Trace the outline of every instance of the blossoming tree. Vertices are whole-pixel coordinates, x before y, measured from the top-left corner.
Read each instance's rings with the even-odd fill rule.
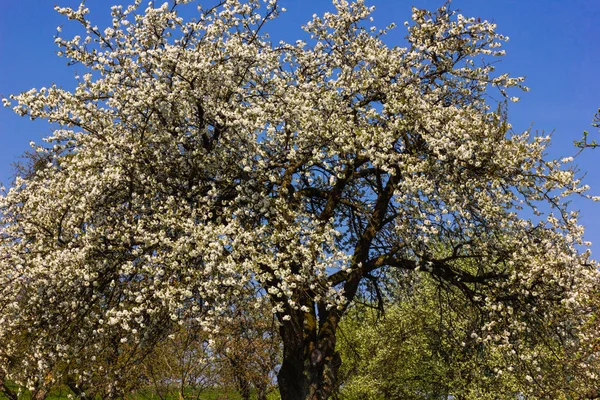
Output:
[[[390,47],[382,40],[388,31],[368,27],[371,9],[361,1],[334,0],[336,11],[315,17],[305,25],[307,39],[292,44],[271,42],[265,29],[283,10],[276,0],[222,0],[205,9],[189,0],[177,0],[143,9],[139,0],[129,7],[112,7],[112,25],[102,30],[87,19],[87,7],[56,9],[81,25],[84,35],[55,39],[62,56],[86,69],[72,92],[53,85],[2,100],[19,114],[48,121],[57,127],[45,146],[36,147],[36,170],[18,179],[2,198],[2,245],[0,249],[0,368],[8,379],[34,387],[77,374],[79,381],[95,375],[94,360],[109,350],[121,358],[126,351],[134,361],[179,325],[192,321],[217,336],[231,308],[269,305],[277,319],[284,350],[277,380],[283,400],[329,398],[341,360],[335,349],[338,323],[365,282],[375,286],[390,270],[430,274],[443,287],[454,287],[490,317],[484,335],[473,337],[518,357],[523,342],[512,339],[548,322],[559,333],[581,332],[578,343],[595,343],[581,328],[588,320],[556,317],[589,309],[588,298],[598,277],[586,254],[575,249],[584,242],[576,214],[567,210],[565,197],[586,191],[564,161],[543,159],[548,138],[512,132],[504,114],[510,90],[524,89],[521,78],[495,73],[492,58],[504,55],[494,24],[458,15],[444,7],[434,12],[414,9],[405,47]],[[108,397],[120,395],[117,379],[106,391]],[[532,382],[543,378],[532,371]]]

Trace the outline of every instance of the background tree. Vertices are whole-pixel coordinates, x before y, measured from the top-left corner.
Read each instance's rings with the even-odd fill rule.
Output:
[[[225,324],[218,335],[214,336],[214,349],[216,358],[220,361],[219,368],[222,383],[229,387],[235,387],[240,394],[243,400],[251,400],[253,392],[257,400],[267,400],[267,394],[273,390],[277,368],[281,361],[281,342],[278,335],[278,325],[267,303],[259,304],[257,308],[249,310],[233,309],[231,322]]]
[[[182,400],[187,399],[201,399],[201,395],[208,389],[212,389],[219,386],[223,381],[209,349],[209,334],[192,322],[187,322],[154,348],[152,354],[145,358],[143,362],[137,368],[137,373],[144,377],[145,382],[140,387],[140,393],[148,393],[150,398],[171,399],[175,397]]]
[[[334,390],[341,361],[336,349],[338,325],[365,281],[378,281],[391,271],[424,271],[479,305],[487,317],[482,342],[506,352],[519,353],[524,343],[509,340],[515,333],[535,331],[551,320],[560,334],[575,329],[559,314],[583,315],[577,325],[589,324],[588,299],[598,281],[595,266],[577,246],[585,246],[576,214],[567,208],[569,195],[585,193],[585,188],[565,161],[543,159],[549,139],[511,131],[504,110],[511,89],[522,87],[522,79],[495,73],[493,59],[504,54],[494,24],[456,14],[445,6],[434,12],[414,9],[405,47],[387,47],[382,38],[387,32],[367,27],[371,10],[362,2],[334,1],[335,10],[306,23],[307,41],[274,45],[263,30],[281,11],[276,1],[222,0],[210,8],[198,8],[187,22],[177,11],[194,2],[181,0],[141,9],[139,0],[129,7],[112,7],[113,24],[102,31],[87,19],[87,7],[56,9],[82,26],[83,36],[55,39],[62,56],[86,69],[73,92],[53,86],[4,99],[19,114],[56,123],[59,127],[36,152],[57,156],[32,176],[19,178],[2,199],[2,245],[0,249],[0,317],[1,367],[7,378],[26,385],[51,372],[55,381],[76,372],[89,377],[98,372],[91,361],[107,352],[106,340],[125,344],[137,360],[185,321],[194,320],[204,329],[218,335],[232,306],[245,309],[268,298],[279,327],[284,352],[277,382],[283,400],[328,398]],[[22,348],[15,338],[25,329],[28,333],[27,350],[31,360],[10,371],[6,365]],[[105,390],[105,397],[119,397],[124,383],[117,380]],[[531,393],[543,387],[534,373]]]
[[[535,380],[542,395],[527,398],[561,398],[561,392],[572,392],[574,398],[596,398],[590,391],[579,397],[576,392],[583,389],[572,382],[573,376],[585,376],[580,372],[582,358],[581,343],[564,343],[565,335],[558,335],[553,331],[556,327],[553,321],[547,321],[544,327],[515,335],[509,340],[523,342],[518,355],[506,352],[481,340],[487,333],[481,328],[487,323],[486,316],[476,304],[471,302],[459,290],[445,290],[438,281],[423,273],[408,279],[402,278],[400,282],[391,281],[391,290],[387,291],[385,313],[371,300],[367,299],[364,305],[358,304],[342,319],[340,340],[338,346],[343,362],[340,374],[340,387],[339,399],[482,399],[514,399],[530,390],[534,374],[543,376]],[[589,359],[584,363],[589,372],[598,373],[599,363]],[[593,382],[586,382],[584,386],[593,387]],[[577,318],[565,314],[563,318]],[[571,335],[570,340],[576,339],[576,335]]]

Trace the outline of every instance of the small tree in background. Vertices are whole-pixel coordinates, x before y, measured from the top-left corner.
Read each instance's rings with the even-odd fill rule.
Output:
[[[245,310],[239,309],[233,310],[232,321],[224,325],[219,334],[214,337],[214,351],[219,363],[219,373],[225,386],[236,388],[243,400],[250,400],[253,392],[257,400],[266,400],[269,392],[273,390],[275,381],[276,370],[281,361],[281,342],[278,335],[278,324],[268,307],[259,307],[255,309]]]
[[[152,354],[145,358],[141,365],[137,367],[138,373],[145,378],[144,385],[140,385],[140,392],[149,394],[151,398],[157,397],[162,400],[175,398],[175,395],[179,399],[201,399],[202,394],[208,389],[213,389],[224,381],[219,375],[218,368],[214,365],[209,348],[209,334],[193,323],[185,324],[155,347]]]

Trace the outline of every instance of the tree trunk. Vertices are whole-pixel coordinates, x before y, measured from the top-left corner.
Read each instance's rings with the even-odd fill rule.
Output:
[[[250,400],[251,396],[251,388],[250,383],[247,378],[247,372],[245,369],[250,367],[247,365],[239,365],[238,360],[229,358],[230,364],[233,371],[234,381],[242,400]]]
[[[242,400],[250,400],[251,396],[251,389],[249,384],[248,383],[244,383],[239,385],[239,390]]]
[[[1,386],[0,387],[0,393],[1,393],[10,400],[18,400],[18,398],[17,393],[8,387],[5,382],[2,382]]]
[[[256,390],[257,400],[267,400],[267,390],[266,386],[261,385],[257,386],[255,384]]]
[[[94,398],[95,396],[87,391],[75,382],[75,380],[71,377],[70,377],[66,379],[65,383],[68,388],[76,395],[78,399],[85,400],[90,400]]]
[[[45,388],[40,388],[33,392],[32,392],[31,396],[32,400],[43,400],[47,398],[48,392]]]
[[[341,362],[341,358],[335,350],[337,317],[329,315],[320,325],[317,332],[316,320],[314,316],[293,312],[292,320],[283,322],[280,331],[284,347],[283,361],[278,376],[278,384],[282,400],[326,400],[331,396],[337,379],[337,375]]]

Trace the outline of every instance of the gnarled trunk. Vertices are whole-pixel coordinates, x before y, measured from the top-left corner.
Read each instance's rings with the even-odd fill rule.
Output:
[[[320,323],[317,327],[314,314],[293,311],[290,320],[283,323],[280,330],[284,348],[283,360],[278,375],[278,384],[282,400],[323,400],[328,399],[334,390],[341,361],[339,354],[335,351],[337,316],[328,313],[320,318]]]

